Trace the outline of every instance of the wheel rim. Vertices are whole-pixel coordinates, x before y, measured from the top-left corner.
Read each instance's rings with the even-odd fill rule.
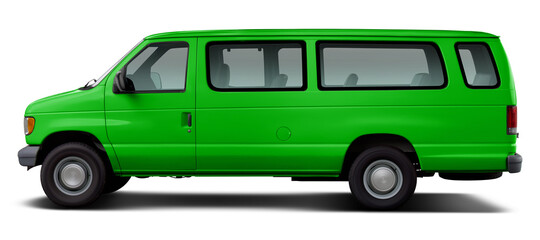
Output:
[[[378,199],[387,199],[391,198],[397,194],[401,188],[403,183],[403,177],[402,173],[400,169],[394,162],[384,159],[380,159],[375,161],[368,166],[365,171],[363,177],[364,186],[368,193],[372,196]]]
[[[57,188],[63,193],[72,196],[76,196],[81,194],[85,192],[90,187],[92,180],[93,175],[90,167],[87,162],[83,159],[78,157],[73,156],[69,156],[61,160],[56,166],[54,170],[54,181]]]

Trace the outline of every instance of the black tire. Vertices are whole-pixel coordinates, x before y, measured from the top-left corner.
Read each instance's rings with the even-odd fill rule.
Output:
[[[112,172],[107,174],[107,177],[105,185],[102,194],[105,194],[112,193],[117,191],[127,184],[131,177],[123,177],[114,175]]]
[[[61,206],[70,207],[79,207],[87,205],[95,201],[100,195],[104,187],[106,173],[104,164],[98,153],[91,147],[83,143],[72,142],[63,144],[53,149],[45,158],[41,171],[41,182],[44,192],[51,201]]]
[[[402,205],[411,197],[415,190],[416,186],[416,176],[415,169],[407,156],[400,151],[390,147],[381,147],[368,148],[358,156],[351,167],[349,174],[349,183],[351,191],[360,203],[367,208],[379,210],[389,210],[394,209]]]

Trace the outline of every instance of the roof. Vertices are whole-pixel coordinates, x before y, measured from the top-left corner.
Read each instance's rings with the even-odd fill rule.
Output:
[[[437,37],[446,38],[450,37],[465,38],[497,38],[498,36],[484,32],[468,31],[434,30],[399,30],[377,29],[245,29],[243,30],[206,30],[170,32],[155,34],[148,36],[144,39],[156,39],[178,37],[199,37],[218,36],[222,37],[233,36],[354,36],[377,37]]]

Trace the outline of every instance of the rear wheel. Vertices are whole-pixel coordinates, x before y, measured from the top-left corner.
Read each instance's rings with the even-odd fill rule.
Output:
[[[103,189],[105,180],[105,168],[101,159],[95,150],[86,144],[73,142],[61,145],[52,150],[45,158],[41,171],[41,182],[44,192],[51,201],[61,206],[74,207],[84,206],[93,202],[99,197]]]
[[[386,210],[393,209],[400,206],[408,200],[414,192],[416,185],[416,177],[415,170],[411,162],[402,152],[390,147],[374,147],[366,150],[357,157],[350,170],[349,175],[349,182],[350,188],[353,194],[361,204],[371,209]]]

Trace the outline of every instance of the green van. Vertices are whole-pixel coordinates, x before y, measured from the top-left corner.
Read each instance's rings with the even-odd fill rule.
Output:
[[[20,164],[29,168],[41,165],[41,184],[50,201],[63,206],[74,207],[90,204],[102,194],[114,192],[124,186],[131,177],[166,176],[261,176],[290,177],[297,181],[348,181],[353,194],[363,206],[374,209],[393,209],[405,203],[415,191],[417,177],[433,176],[437,172],[442,178],[458,180],[477,180],[498,178],[505,172],[516,173],[521,171],[522,157],[516,153],[517,123],[516,93],[508,61],[498,36],[482,32],[418,30],[228,30],[171,32],[152,35],[145,38],[99,79],[91,81],[82,88],[37,100],[27,107],[24,122],[27,146],[17,152]]]

